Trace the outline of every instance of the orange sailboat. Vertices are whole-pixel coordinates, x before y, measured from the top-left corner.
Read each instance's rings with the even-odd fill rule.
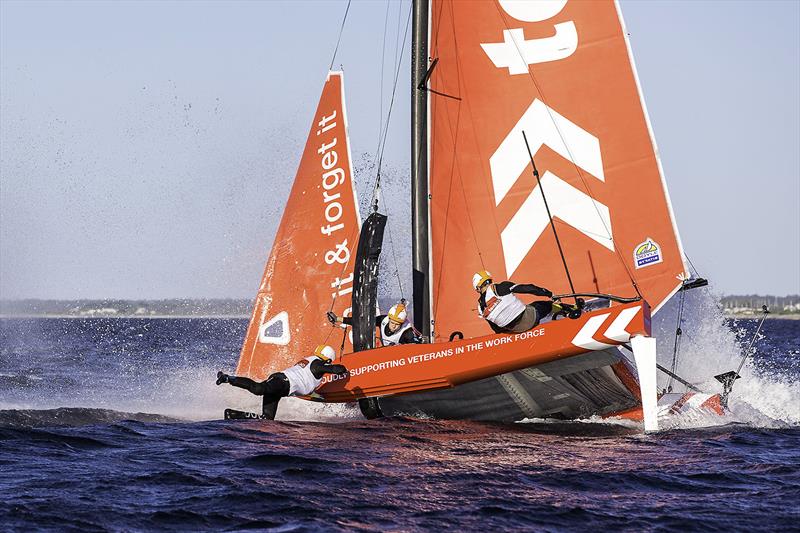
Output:
[[[333,333],[324,312],[352,313],[353,336],[342,341],[342,362],[350,371],[345,377],[328,378],[310,399],[333,402],[358,401],[367,417],[397,414],[508,421],[530,418],[573,418],[616,415],[643,418],[646,430],[658,428],[658,411],[690,404],[718,409],[719,396],[700,393],[657,398],[655,339],[651,337],[650,319],[673,294],[686,287],[689,276],[618,3],[611,1],[583,2],[578,0],[461,2],[452,0],[413,1],[412,88],[412,180],[414,325],[430,343],[373,347],[378,261],[385,217],[373,212],[361,228],[352,181],[341,73],[330,72],[261,285],[237,372],[258,379],[289,365]],[[477,296],[469,284],[474,271],[491,270],[498,281],[506,279],[548,287],[563,301],[586,306],[577,318],[546,321],[524,333],[495,334],[475,311]]]

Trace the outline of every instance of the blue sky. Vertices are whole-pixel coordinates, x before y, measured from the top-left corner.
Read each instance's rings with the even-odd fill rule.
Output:
[[[89,298],[252,297],[256,289],[330,60],[346,2],[11,2],[0,2],[0,298]],[[696,267],[723,293],[799,293],[800,281],[800,1],[725,2],[622,1],[622,7],[685,248]],[[376,149],[380,113],[388,103],[393,69],[409,2],[386,3],[354,1],[335,64],[345,69],[351,139],[357,167],[370,160]],[[387,149],[387,194],[397,196],[395,241],[403,241],[408,214],[399,187],[409,162],[408,57],[403,64]],[[387,30],[383,89],[380,75],[385,21]]]

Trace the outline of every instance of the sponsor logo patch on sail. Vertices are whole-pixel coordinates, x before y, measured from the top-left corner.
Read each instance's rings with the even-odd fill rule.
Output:
[[[648,237],[645,241],[636,246],[633,254],[635,265],[636,269],[655,264],[661,263],[663,259],[661,249],[657,242]]]

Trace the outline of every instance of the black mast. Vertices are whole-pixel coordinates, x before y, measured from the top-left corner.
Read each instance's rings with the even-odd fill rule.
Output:
[[[428,14],[429,0],[413,0],[411,80],[412,98],[412,137],[411,160],[412,224],[412,249],[414,326],[425,336],[430,336],[431,329],[429,279],[428,204],[429,199],[427,149],[427,92],[423,85],[427,71],[428,45]]]

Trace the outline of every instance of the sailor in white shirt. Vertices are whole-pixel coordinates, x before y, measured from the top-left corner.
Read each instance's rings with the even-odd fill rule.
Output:
[[[380,328],[380,339],[383,346],[391,346],[399,344],[422,343],[423,338],[408,319],[405,300],[401,300],[400,302],[390,308],[389,313],[379,315],[375,317],[375,326]],[[339,317],[331,311],[326,314],[328,319],[333,325],[337,324],[352,325],[352,317]]]
[[[527,331],[538,325],[541,320],[551,313],[555,314],[561,312],[564,304],[546,300],[536,301],[526,305],[515,294],[530,294],[550,298],[554,295],[550,291],[532,284],[516,284],[510,281],[506,281],[499,283],[493,283],[491,273],[484,270],[475,274],[472,281],[474,289],[479,293],[478,304],[478,314],[486,320],[495,333],[509,332],[520,333]]]
[[[274,419],[279,400],[283,397],[290,396],[304,396],[313,393],[321,383],[325,374],[343,375],[348,371],[343,365],[333,364],[336,354],[332,347],[325,345],[318,345],[313,355],[300,360],[294,365],[280,372],[272,373],[264,382],[257,382],[245,377],[230,376],[219,371],[217,375],[217,385],[225,383],[247,390],[253,394],[263,396],[262,415],[258,418]],[[226,418],[241,418],[228,416],[230,412],[237,413],[243,413],[240,411],[226,410]]]

